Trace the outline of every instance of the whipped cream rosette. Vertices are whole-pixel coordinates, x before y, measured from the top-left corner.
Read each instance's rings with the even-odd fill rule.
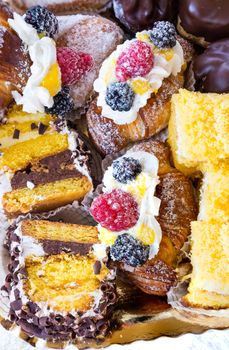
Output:
[[[95,92],[98,92],[98,100],[97,105],[102,107],[102,115],[113,120],[117,124],[121,125],[125,124],[129,124],[136,120],[139,110],[146,105],[148,100],[152,94],[156,94],[162,85],[164,79],[172,75],[176,76],[181,71],[184,64],[184,58],[182,46],[175,37],[175,29],[172,28],[173,32],[172,35],[173,43],[162,47],[156,41],[156,45],[152,40],[152,31],[150,30],[137,33],[135,38],[131,40],[127,40],[124,44],[118,46],[116,50],[105,60],[100,70],[99,76],[94,85]]]

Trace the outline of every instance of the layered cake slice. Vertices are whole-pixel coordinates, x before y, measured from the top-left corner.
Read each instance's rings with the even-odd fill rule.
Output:
[[[173,156],[176,167],[180,170],[189,174],[196,171],[204,163],[214,163],[218,160],[224,160],[229,158],[229,142],[228,138],[229,128],[229,121],[228,117],[229,111],[229,94],[204,93],[194,92],[190,92],[184,89],[179,91],[179,94],[174,95],[172,99],[172,109],[171,118],[169,124],[169,142],[173,152]]]
[[[214,223],[209,221],[196,221],[191,224],[192,230],[191,238],[192,242],[192,250],[191,261],[193,268],[191,276],[191,282],[188,289],[188,294],[181,299],[184,305],[211,309],[229,308],[229,225],[228,221],[223,223],[219,221]]]
[[[114,271],[108,269],[103,261],[98,261],[93,251],[93,247],[98,243],[98,233],[95,227],[35,220],[33,221],[23,221],[16,227],[10,227],[8,234],[8,246],[11,258],[10,273],[6,279],[5,290],[9,293],[10,301],[10,317],[26,334],[51,341],[62,340],[69,340],[77,338],[87,339],[102,338],[107,334],[110,316],[116,301],[115,279]]]
[[[3,207],[5,212],[8,217],[12,217],[30,212],[40,212],[53,209],[72,202],[75,200],[81,200],[92,188],[92,182],[90,177],[88,168],[89,154],[85,149],[84,144],[76,132],[68,128],[67,124],[63,121],[54,120],[50,115],[45,115],[41,114],[35,115],[22,113],[21,120],[19,113],[12,112],[9,116],[8,122],[0,126],[0,135],[6,135],[1,138],[2,144],[0,160],[0,168],[7,173],[11,190],[3,195]]]

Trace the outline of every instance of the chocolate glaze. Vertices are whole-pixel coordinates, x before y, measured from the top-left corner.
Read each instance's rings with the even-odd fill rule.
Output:
[[[179,6],[179,16],[181,21],[181,25],[186,32],[198,37],[204,37],[206,41],[212,42],[219,39],[224,38],[229,36],[229,0],[181,0]]]
[[[160,20],[167,20],[172,21],[176,14],[177,2],[176,0],[113,0],[114,9],[116,17],[123,23],[126,28],[134,32],[138,31],[152,27],[153,23]]]
[[[100,289],[103,295],[98,305],[94,310],[95,315],[90,317],[84,316],[84,314],[79,312],[76,316],[70,313],[65,316],[52,312],[47,316],[40,316],[41,308],[35,303],[30,301],[23,305],[20,290],[16,287],[20,281],[27,279],[27,272],[23,266],[19,268],[20,264],[21,249],[11,250],[10,247],[13,242],[21,248],[21,238],[14,232],[15,226],[11,226],[7,234],[7,246],[9,247],[11,260],[14,266],[10,271],[6,278],[4,290],[9,293],[14,289],[14,297],[11,301],[9,314],[10,320],[20,326],[22,331],[26,333],[30,337],[34,336],[49,341],[62,341],[75,340],[77,337],[84,340],[96,339],[101,340],[106,336],[109,330],[111,316],[115,306],[117,298],[114,275],[101,282]]]
[[[210,44],[203,54],[199,55],[194,61],[193,68],[196,81],[196,89],[203,92],[229,93],[229,39],[223,39],[211,44]]]
[[[27,187],[27,181],[32,182],[36,186],[38,185],[75,177],[82,177],[82,175],[75,167],[73,163],[73,156],[71,150],[66,150],[55,155],[44,158],[40,160],[33,166],[29,165],[26,169],[18,171],[15,173],[11,180],[11,185],[13,190]]]
[[[64,253],[69,253],[82,255],[86,255],[91,251],[92,245],[92,244],[79,243],[75,242],[69,242],[53,240],[41,239],[43,240],[39,240],[44,250],[44,252],[48,255],[52,255]]]

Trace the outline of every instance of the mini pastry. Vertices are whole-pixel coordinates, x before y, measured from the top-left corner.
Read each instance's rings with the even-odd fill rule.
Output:
[[[108,59],[105,60],[101,68],[98,79],[94,82],[94,89],[98,94],[98,98],[92,102],[87,115],[88,130],[98,150],[103,154],[113,153],[119,151],[129,143],[136,141],[147,139],[167,126],[170,113],[170,98],[179,88],[183,86],[184,78],[184,71],[192,56],[192,48],[185,40],[177,38],[174,26],[168,22],[157,22],[152,30],[137,33],[135,39],[126,42],[117,48]]]
[[[140,31],[146,29],[150,29],[156,21],[160,21],[165,20],[172,21],[176,14],[177,10],[177,6],[176,1],[172,0],[167,0],[163,1],[159,0],[146,0],[142,1],[136,0],[113,0],[113,4],[115,15],[126,28],[131,31],[135,32]]]
[[[3,196],[3,207],[7,216],[12,217],[30,212],[39,212],[53,209],[77,200],[83,199],[86,194],[92,190],[92,181],[89,173],[88,166],[89,154],[84,148],[84,144],[76,132],[68,128],[64,121],[57,123],[50,115],[40,114],[35,115],[13,110],[8,114],[8,123],[0,125],[0,131],[1,145],[0,168],[5,171],[11,191],[6,192]]]
[[[229,37],[229,23],[228,19],[229,7],[229,2],[226,0],[205,0],[201,1],[195,0],[182,0],[179,4],[179,11],[178,30],[181,35],[202,45],[206,46],[209,42],[213,42],[220,39]]]
[[[110,21],[101,17],[76,15],[57,18],[49,11],[45,8],[40,6],[36,6],[27,10],[23,17],[14,12],[13,18],[9,18],[8,23],[9,27],[8,31],[12,32],[18,42],[16,47],[13,42],[11,47],[7,41],[3,49],[3,54],[7,51],[7,47],[16,52],[15,56],[17,60],[17,51],[19,46],[28,60],[16,62],[17,72],[20,77],[23,75],[25,65],[27,74],[22,87],[17,86],[19,78],[12,76],[10,81],[12,86],[11,92],[13,97],[17,104],[22,106],[23,111],[30,113],[46,112],[58,115],[69,115],[74,108],[83,108],[92,91],[92,87],[98,71],[103,60],[105,59],[121,40],[122,34],[118,27]],[[2,74],[6,84],[8,85],[8,78],[5,74],[2,65]],[[10,99],[3,96],[4,102],[3,106],[8,104]],[[20,37],[16,37],[15,33]]]
[[[149,140],[138,144],[132,148],[123,156],[114,161],[104,174],[103,185],[103,194],[94,199],[91,208],[91,213],[96,221],[99,222],[98,228],[101,245],[105,251],[109,246],[111,259],[116,262],[121,270],[125,272],[127,278],[147,294],[165,295],[176,280],[176,268],[180,250],[190,232],[190,222],[196,218],[196,204],[191,184],[185,176],[170,165],[169,160],[169,148],[162,142]]]
[[[101,12],[105,10],[110,5],[111,1],[109,0],[71,0],[67,1],[47,0],[42,1],[42,6],[44,6],[56,14],[72,14],[84,12]],[[32,6],[39,5],[41,2],[34,0],[10,0],[12,7],[16,9],[16,11],[20,13],[25,11]]]
[[[20,327],[22,331],[28,335],[54,342],[62,341],[102,339],[107,334],[113,309],[116,302],[115,275],[113,270],[109,270],[102,261],[98,261],[93,252],[93,246],[98,243],[97,231],[94,227],[35,220],[36,221],[23,221],[16,226],[9,227],[7,244],[10,254],[11,262],[9,266],[10,274],[6,277],[5,290],[9,295],[10,301],[10,319]]]
[[[211,43],[205,51],[194,59],[193,67],[194,77],[196,81],[195,85],[196,89],[203,92],[224,93],[229,93],[229,39],[223,39],[212,43]]]
[[[182,298],[182,303],[187,306],[211,309],[221,309],[229,307],[229,273],[228,269],[229,265],[229,246],[228,241],[229,225],[228,221],[225,222],[196,221],[191,224],[192,229],[191,242],[192,240],[191,261],[193,268],[191,276],[191,282],[188,289],[188,294]]]
[[[201,170],[201,167],[205,162],[214,164],[220,160],[224,160],[228,159],[229,153],[229,143],[228,139],[229,127],[229,122],[228,118],[229,110],[229,94],[221,94],[193,92],[185,90],[180,90],[179,94],[175,94],[172,99],[172,111],[169,123],[169,143],[173,153],[173,157],[176,168],[188,174]]]

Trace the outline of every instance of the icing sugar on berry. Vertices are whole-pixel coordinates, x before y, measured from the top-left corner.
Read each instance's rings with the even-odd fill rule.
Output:
[[[134,121],[137,117],[139,110],[147,104],[148,99],[160,89],[164,79],[172,75],[176,76],[181,70],[184,63],[183,49],[176,39],[176,31],[174,25],[165,21],[156,22],[152,30],[144,31],[137,33],[135,39],[128,40],[123,44],[118,46],[116,50],[105,60],[100,70],[99,76],[94,85],[95,92],[98,92],[98,106],[102,107],[102,115],[112,120],[117,124],[128,124]]]
[[[99,237],[103,249],[95,248],[100,255],[109,246],[112,259],[116,261],[121,261],[134,267],[144,264],[148,259],[152,259],[158,252],[162,236],[161,228],[155,217],[159,215],[160,199],[154,196],[156,187],[159,182],[158,174],[158,159],[153,155],[147,152],[142,151],[134,152],[130,150],[123,156],[114,161],[110,167],[105,171],[103,182],[103,194],[94,199],[91,208],[91,214],[98,223]]]

